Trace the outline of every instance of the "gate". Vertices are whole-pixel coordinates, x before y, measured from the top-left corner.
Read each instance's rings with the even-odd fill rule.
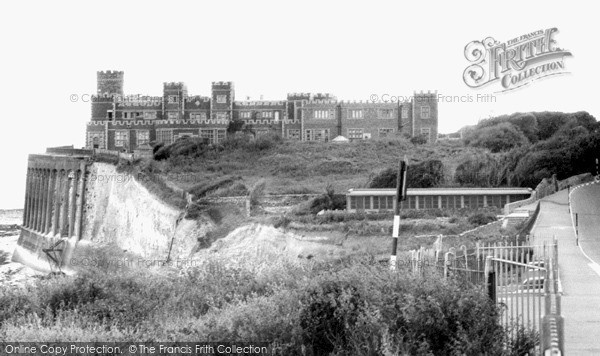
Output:
[[[485,267],[486,283],[490,297],[498,303],[502,309],[500,321],[509,332],[514,340],[522,336],[524,332],[530,331],[538,338],[541,349],[546,349],[545,344],[548,338],[547,325],[548,316],[556,314],[556,282],[558,274],[557,247],[556,239],[550,243],[545,242],[540,245],[520,246],[516,245],[492,246],[485,247],[486,261]]]

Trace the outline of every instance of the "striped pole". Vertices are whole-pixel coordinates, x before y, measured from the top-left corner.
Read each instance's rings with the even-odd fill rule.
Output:
[[[576,240],[576,245],[578,246],[579,244],[578,239],[579,241],[578,224],[578,213],[575,213],[575,224]]]
[[[401,201],[406,198],[406,175],[407,169],[406,156],[403,160],[399,161],[399,164],[397,176],[396,203],[395,207],[393,223],[392,242],[392,250],[390,258],[390,269],[395,271],[397,262],[397,246],[399,233],[400,215],[400,209]]]

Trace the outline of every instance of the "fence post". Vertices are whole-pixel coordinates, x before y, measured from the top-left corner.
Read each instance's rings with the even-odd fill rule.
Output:
[[[488,295],[493,302],[496,303],[496,292],[495,273],[493,267],[493,256],[487,256],[484,270],[485,276],[485,283]]]
[[[449,259],[450,252],[446,252],[444,256],[444,278],[447,278],[448,276],[448,267],[450,262]]]

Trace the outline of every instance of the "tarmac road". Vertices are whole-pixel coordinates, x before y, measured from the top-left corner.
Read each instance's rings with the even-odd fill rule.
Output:
[[[559,275],[562,288],[561,307],[564,320],[565,346],[564,355],[600,355],[600,266],[595,262],[600,262],[600,184],[593,184],[578,188],[572,191],[571,197],[572,211],[579,214],[579,240],[581,248],[577,244],[572,215],[569,213],[568,194],[566,190],[560,191],[541,200],[540,214],[533,229],[534,243],[551,242],[555,236],[558,241],[558,247]]]

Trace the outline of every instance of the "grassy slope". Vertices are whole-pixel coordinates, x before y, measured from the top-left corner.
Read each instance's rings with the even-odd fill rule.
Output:
[[[412,163],[439,158],[444,164],[449,182],[458,163],[462,157],[472,155],[481,149],[465,147],[458,143],[443,143],[415,146],[404,140],[400,140],[355,142],[344,144],[309,142],[284,142],[266,150],[250,152],[242,150],[227,150],[220,152],[211,152],[197,159],[185,158],[172,159],[158,164],[166,177],[180,188],[187,189],[197,184],[233,176],[241,176],[244,184],[249,187],[253,185],[261,178],[267,181],[266,194],[323,193],[327,184],[332,184],[336,192],[343,193],[351,188],[364,187],[367,183],[371,174],[385,168],[396,166],[398,159],[406,154]]]

